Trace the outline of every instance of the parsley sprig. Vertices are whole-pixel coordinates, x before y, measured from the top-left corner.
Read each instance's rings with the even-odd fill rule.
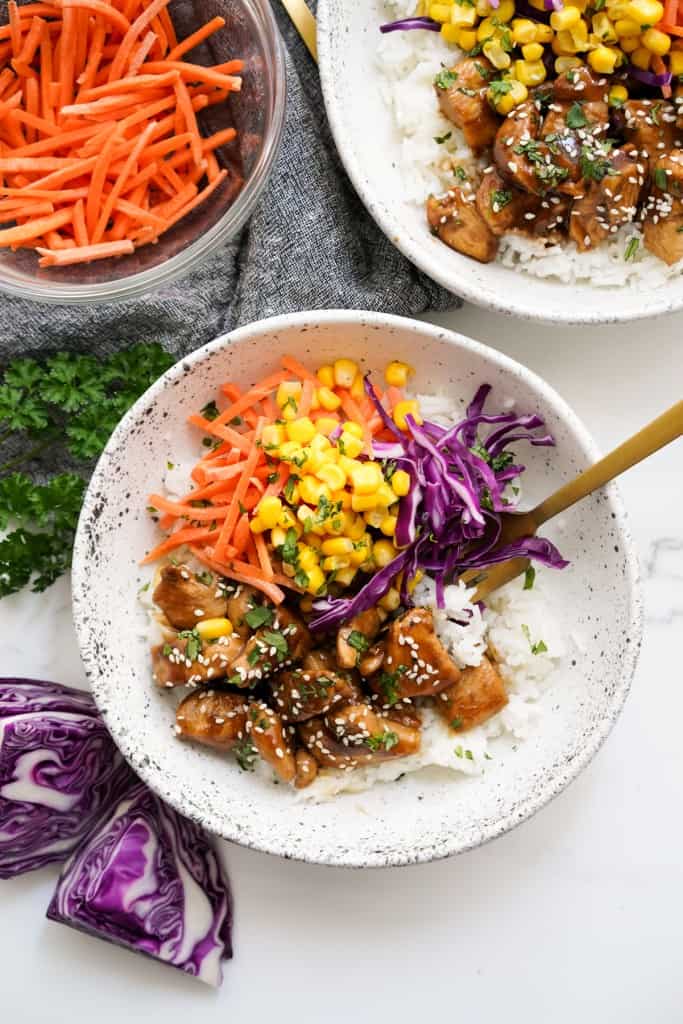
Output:
[[[86,482],[76,473],[59,473],[41,483],[22,470],[28,468],[50,449],[58,461],[65,453],[78,463],[88,463],[100,454],[116,424],[135,401],[174,361],[158,343],[142,343],[103,359],[61,351],[42,361],[27,357],[12,360],[0,374],[0,531],[6,532],[0,543],[0,597],[16,592],[30,583],[34,592],[42,592],[70,567],[72,546]]]

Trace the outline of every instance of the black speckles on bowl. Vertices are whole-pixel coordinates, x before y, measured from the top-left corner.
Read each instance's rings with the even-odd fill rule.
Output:
[[[116,430],[99,463],[87,493],[75,548],[73,587],[74,613],[82,654],[95,698],[116,742],[135,769],[157,793],[184,814],[223,837],[275,854],[322,863],[352,866],[384,866],[424,861],[460,852],[498,836],[532,815],[570,782],[592,758],[616,720],[629,689],[641,638],[641,615],[636,558],[616,489],[610,488],[565,514],[546,531],[573,563],[567,572],[548,574],[546,588],[571,639],[569,653],[542,702],[547,713],[526,742],[487,765],[486,774],[470,779],[418,774],[361,795],[347,794],[325,804],[300,804],[294,792],[240,772],[231,758],[175,741],[172,734],[173,706],[153,689],[138,593],[143,578],[137,562],[158,538],[145,509],[147,495],[159,487],[166,463],[195,460],[201,439],[186,425],[187,414],[201,408],[224,380],[235,379],[247,385],[274,369],[284,352],[317,365],[344,354],[378,370],[392,358],[404,359],[416,367],[416,391],[442,391],[457,400],[468,400],[476,384],[488,380],[499,403],[509,399],[544,416],[558,443],[552,459],[541,449],[529,450],[524,486],[525,501],[534,502],[583,468],[598,455],[588,433],[559,396],[537,376],[498,352],[434,326],[365,312],[332,311],[289,315],[251,325],[215,341],[174,367],[139,400]]]

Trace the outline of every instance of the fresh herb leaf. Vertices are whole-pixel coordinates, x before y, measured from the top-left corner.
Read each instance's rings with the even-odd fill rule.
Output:
[[[395,732],[389,731],[382,732],[384,733],[368,737],[364,743],[373,751],[377,751],[382,749],[389,751],[399,743],[399,737]]]
[[[582,145],[579,162],[582,176],[589,180],[600,182],[605,176],[614,173],[614,168],[608,158],[613,146],[613,140],[606,140],[602,142],[596,142]]]
[[[295,566],[298,559],[297,536],[295,529],[291,526],[287,531],[285,541],[280,547],[279,552],[283,562]]]
[[[634,260],[639,246],[639,239],[636,237],[632,237],[628,243],[624,255],[624,260],[627,261]]]
[[[262,635],[263,642],[270,648],[274,648],[277,661],[280,662],[284,660],[289,653],[289,649],[286,637],[281,633],[277,631],[271,631],[265,630]]]
[[[274,619],[274,610],[266,605],[256,605],[247,611],[245,615],[245,621],[250,628],[256,630],[265,625],[270,626]]]
[[[249,739],[245,738],[234,745],[233,749],[237,763],[241,770],[246,771],[253,771],[255,761],[258,756],[257,751]]]
[[[445,68],[437,74],[434,80],[434,84],[438,89],[445,90],[449,89],[457,80],[458,78],[457,72]]]
[[[450,725],[451,728],[456,729],[461,728],[463,724],[463,719],[460,717],[456,717],[451,720]]]
[[[453,170],[456,180],[461,181],[465,181],[467,178],[467,174],[463,167],[459,166]]]
[[[583,110],[581,103],[575,100],[566,115],[566,124],[571,129],[578,129],[584,127],[588,124],[588,120]]]
[[[178,633],[178,639],[186,639],[185,656],[192,661],[196,661],[198,656],[201,652],[202,648],[202,641],[200,636],[196,629],[191,630],[183,630]]]
[[[489,88],[489,94],[491,99],[494,104],[499,101],[502,97],[510,92],[512,88],[512,83],[507,80],[499,79],[490,83]]]
[[[203,571],[197,572],[195,574],[197,581],[206,586],[211,586],[214,582],[214,578],[213,574],[207,571]]]
[[[346,638],[347,642],[353,649],[357,651],[359,655],[367,651],[369,645],[369,641],[366,635],[360,631],[353,629]]]
[[[442,144],[449,140],[452,136],[452,132],[449,131],[445,134],[441,136],[435,136],[434,139],[435,143]]]
[[[548,651],[547,644],[542,640],[535,642],[532,641],[529,626],[525,624],[522,624],[522,630],[529,643],[531,652],[534,656]]]
[[[533,589],[535,580],[536,572],[535,568],[531,565],[525,570],[524,579],[524,583],[523,590],[529,590]]]
[[[490,199],[491,207],[494,213],[498,213],[499,212],[512,201],[513,195],[512,190],[497,189],[492,192]]]
[[[654,180],[656,187],[662,191],[667,191],[668,181],[668,177],[664,168],[659,167],[654,170]]]

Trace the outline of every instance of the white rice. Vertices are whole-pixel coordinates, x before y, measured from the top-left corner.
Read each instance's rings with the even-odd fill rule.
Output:
[[[392,116],[400,149],[400,161],[406,199],[422,208],[428,195],[443,193],[455,184],[453,169],[461,165],[468,173],[483,165],[473,158],[461,132],[440,113],[432,82],[443,65],[452,66],[464,55],[457,47],[446,44],[439,33],[417,30],[379,35],[376,64],[382,76],[381,91]],[[574,242],[546,246],[544,242],[511,232],[503,236],[496,260],[503,265],[538,277],[570,283],[587,283],[604,289],[627,285],[637,290],[648,290],[660,287],[683,272],[683,259],[670,267],[645,249],[639,227],[626,224],[592,252],[579,253]],[[378,23],[413,15],[416,11],[416,0],[377,0]],[[626,261],[625,254],[633,237],[639,241],[634,257]],[[434,141],[451,133],[442,144]]]

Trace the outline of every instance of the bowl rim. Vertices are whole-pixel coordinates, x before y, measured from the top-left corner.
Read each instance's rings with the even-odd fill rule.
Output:
[[[99,494],[114,477],[107,474],[109,460],[127,441],[128,431],[156,396],[216,352],[264,334],[273,334],[292,327],[309,327],[313,324],[363,324],[373,328],[399,328],[493,360],[501,370],[512,373],[534,388],[562,418],[566,427],[594,460],[601,456],[596,444],[581,420],[554,388],[532,370],[503,353],[459,333],[432,324],[388,314],[367,311],[334,310],[294,312],[260,320],[220,336],[180,360],[169,369],[140,397],[114,430],[95,469],[85,495],[74,544],[72,582],[72,607],[79,649],[93,697],[117,747],[147,785],[183,816],[196,820],[196,813],[180,791],[172,794],[161,792],[155,769],[149,763],[141,764],[133,755],[130,732],[112,727],[105,694],[99,694],[95,628],[88,611],[88,592],[92,582],[88,565],[89,523],[98,517]],[[632,642],[625,646],[622,674],[602,718],[598,720],[576,757],[560,766],[546,782],[518,804],[514,811],[481,828],[477,838],[463,842],[456,838],[438,849],[421,847],[417,854],[404,853],[357,859],[325,852],[313,855],[289,852],[276,833],[268,842],[253,841],[212,812],[202,818],[202,826],[219,837],[263,853],[334,867],[394,867],[443,859],[483,845],[508,832],[536,814],[575,780],[594,758],[617,721],[630,690],[641,647],[643,628],[643,607],[638,556],[619,491],[613,483],[605,489],[626,561],[624,580],[628,593],[629,620],[628,635]]]
[[[447,291],[484,309],[534,322],[573,325],[623,323],[667,315],[683,308],[683,289],[680,296],[672,299],[665,284],[656,290],[643,290],[641,308],[623,313],[606,314],[599,309],[587,310],[572,296],[577,285],[567,283],[567,308],[540,311],[529,301],[518,298],[511,278],[510,289],[505,291],[505,302],[501,301],[497,291],[444,271],[444,261],[430,255],[426,247],[418,247],[399,217],[394,214],[391,204],[385,204],[374,189],[370,189],[354,147],[350,142],[353,136],[344,128],[343,101],[346,89],[338,89],[332,50],[332,40],[336,32],[344,32],[333,13],[331,0],[318,0],[317,15],[317,41],[320,79],[327,116],[339,157],[355,190],[369,214],[390,242],[415,266]],[[519,277],[526,278],[531,284],[542,283],[540,279],[517,273]],[[615,289],[595,289],[597,296]],[[344,33],[344,40],[348,44],[348,34]]]
[[[116,280],[89,284],[68,284],[57,280],[20,283],[0,278],[0,292],[16,298],[53,305],[71,304],[76,305],[126,301],[154,291],[183,276],[194,266],[203,261],[222,244],[235,236],[251,215],[267,181],[280,148],[286,112],[287,92],[284,46],[270,3],[266,0],[242,0],[261,21],[261,36],[270,47],[274,70],[270,111],[270,130],[254,167],[235,200],[215,224],[179,252],[159,265]]]

